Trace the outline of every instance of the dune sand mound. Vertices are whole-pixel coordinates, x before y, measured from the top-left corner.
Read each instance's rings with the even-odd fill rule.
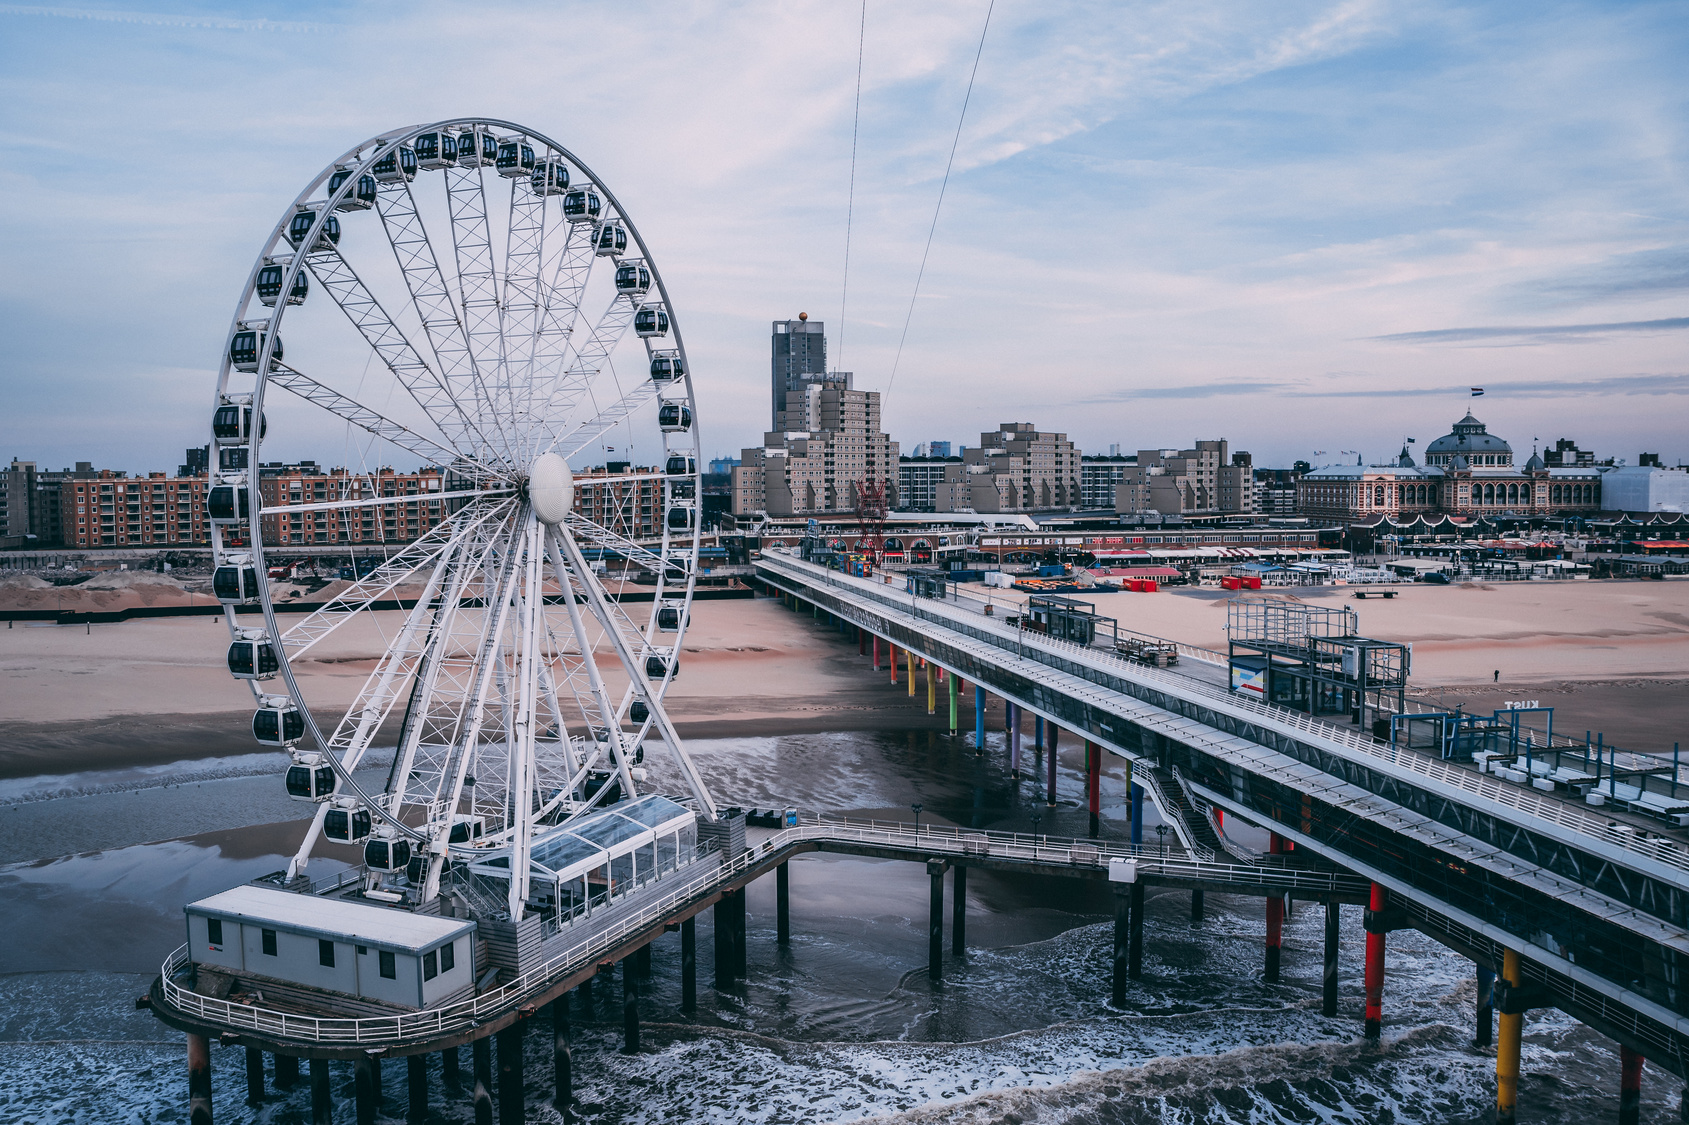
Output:
[[[96,590],[124,590],[147,586],[159,586],[177,590],[183,589],[182,585],[169,575],[151,571],[112,571],[99,574],[82,584],[82,588]]]
[[[52,584],[35,576],[21,573],[0,574],[0,588],[4,588],[9,592],[21,590],[35,590],[52,588]]]

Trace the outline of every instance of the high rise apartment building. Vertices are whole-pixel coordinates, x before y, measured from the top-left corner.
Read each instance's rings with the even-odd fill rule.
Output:
[[[1085,455],[1080,458],[1080,506],[1087,511],[1110,510],[1114,508],[1116,490],[1127,469],[1136,464],[1136,456],[1118,454],[1119,445],[1110,445],[1110,455]]]
[[[0,538],[15,539],[38,534],[36,504],[37,472],[35,462],[14,458],[7,469],[0,470]]]
[[[763,446],[743,449],[739,466],[732,469],[732,511],[736,516],[764,512],[774,517],[855,510],[859,484],[870,481],[884,482],[887,508],[897,507],[899,446],[881,430],[880,394],[850,389],[848,373],[835,373],[836,377],[806,381],[802,387],[787,392],[786,400],[776,412],[776,428],[764,435]]]
[[[788,395],[794,392],[802,392],[811,384],[826,379],[828,370],[826,340],[823,322],[809,320],[806,313],[800,313],[798,320],[773,321],[771,339],[771,427],[776,430],[786,429],[780,422],[780,413],[787,409]]]
[[[1081,506],[1081,453],[1064,434],[1039,431],[1033,423],[1004,423],[995,430],[981,433],[979,448],[968,448],[963,455],[963,470],[939,498],[940,512],[966,507],[980,513],[1074,510]]]
[[[1231,455],[1226,440],[1198,441],[1191,450],[1157,449],[1138,450],[1135,464],[1125,470],[1115,491],[1114,510],[1123,513],[1157,512],[1163,515],[1206,513],[1253,513],[1256,495],[1250,454]]]

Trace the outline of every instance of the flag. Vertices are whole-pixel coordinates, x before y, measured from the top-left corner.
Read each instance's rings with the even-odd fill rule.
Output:
[[[1471,397],[1480,397],[1485,393],[1483,388],[1479,387],[1471,387]]]
[[[1408,444],[1413,444],[1416,442],[1416,438],[1408,437],[1406,440]]]

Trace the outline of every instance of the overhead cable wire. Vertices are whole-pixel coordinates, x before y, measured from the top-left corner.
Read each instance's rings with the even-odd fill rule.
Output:
[[[932,244],[968,107],[995,2],[990,0],[985,18],[953,141],[921,262],[890,376],[882,400],[888,397],[895,379]]]
[[[862,1],[859,28],[859,45],[849,182],[847,197],[847,223],[842,282],[837,354],[834,365],[835,369],[842,369],[844,353],[845,319],[848,294],[848,283],[853,215],[854,189],[860,116],[860,105],[865,37],[866,0]]]

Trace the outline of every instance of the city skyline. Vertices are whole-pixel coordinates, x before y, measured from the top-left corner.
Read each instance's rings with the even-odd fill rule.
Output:
[[[584,5],[566,21],[499,4],[465,18],[440,8],[409,9],[404,20],[295,5],[282,23],[254,4],[187,16],[137,10],[8,9],[4,69],[19,118],[34,121],[8,174],[6,421],[7,453],[55,466],[85,459],[145,469],[160,451],[201,443],[227,318],[256,248],[293,193],[341,147],[394,122],[485,110],[548,127],[623,191],[671,286],[699,385],[705,449],[725,455],[759,438],[766,406],[766,322],[806,313],[829,324],[830,362],[884,395],[887,430],[914,443],[1020,416],[1065,429],[1082,449],[1129,448],[1201,426],[1281,465],[1334,445],[1381,460],[1485,386],[1484,412],[1515,439],[1565,437],[1630,461],[1643,449],[1686,459],[1683,292],[1689,288],[1689,210],[1680,191],[1685,112],[1676,73],[1686,38],[1669,5],[1568,5],[1521,15],[1510,9],[1305,3],[1264,12],[1223,4],[1131,11],[1081,5],[995,12],[896,384],[886,389],[985,6],[960,2],[911,12],[868,6],[849,303],[838,327],[858,12],[819,6],[665,10],[662,21],[625,21],[609,6]],[[486,73],[571,57],[569,90],[487,89]],[[454,69],[359,67],[370,49],[420,53],[445,35],[454,43]],[[333,435],[277,434],[265,459],[327,458]],[[613,90],[594,114],[570,112],[583,91]],[[569,44],[611,40],[618,52],[573,56]],[[795,35],[810,44],[797,56],[776,47]],[[306,91],[278,113],[275,90]],[[70,68],[99,78],[65,87]],[[642,82],[612,85],[633,63]],[[91,314],[88,287],[111,297]]]

